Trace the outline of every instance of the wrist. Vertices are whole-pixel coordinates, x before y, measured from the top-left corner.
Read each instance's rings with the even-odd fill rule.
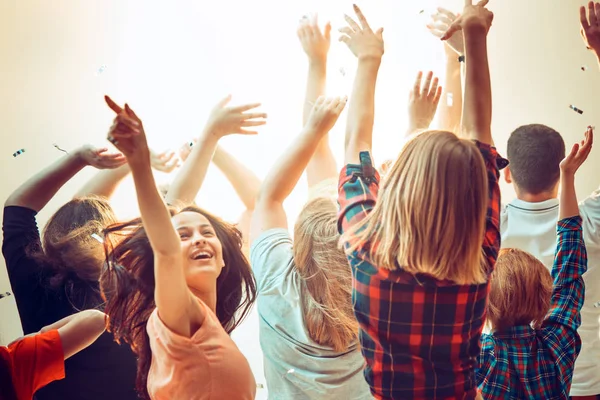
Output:
[[[380,66],[382,60],[382,56],[369,55],[365,55],[363,56],[359,56],[357,61],[361,64],[368,64]]]
[[[311,69],[324,70],[326,69],[327,61],[327,56],[323,56],[325,57],[309,57],[309,68]]]

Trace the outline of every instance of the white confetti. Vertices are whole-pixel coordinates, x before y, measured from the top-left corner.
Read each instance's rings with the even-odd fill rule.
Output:
[[[289,369],[287,372],[287,374],[293,374],[295,371],[295,369],[291,368],[293,369]]]
[[[107,67],[106,65],[102,65],[98,70],[97,69],[96,76],[98,76],[104,72],[105,71]]]
[[[344,77],[346,76],[346,71],[344,67],[340,67],[339,70],[340,74]]]
[[[103,238],[98,235],[99,234],[94,233],[90,236],[93,238],[97,240],[98,242],[103,243],[104,243],[104,242]]]
[[[600,302],[596,302],[594,305],[594,307],[598,308],[599,306],[600,308]]]
[[[448,107],[452,107],[453,105],[453,94],[451,93],[447,93],[447,105]]]
[[[257,383],[257,388],[262,389],[264,388],[264,385],[261,383]]]

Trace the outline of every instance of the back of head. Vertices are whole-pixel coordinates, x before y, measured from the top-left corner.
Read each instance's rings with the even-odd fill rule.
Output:
[[[410,274],[426,274],[439,280],[449,280],[459,284],[478,284],[486,282],[485,265],[481,250],[485,229],[485,220],[489,195],[486,167],[480,151],[472,141],[459,138],[451,132],[441,131],[426,131],[415,137],[407,143],[387,175],[375,206],[367,218],[352,228],[346,235],[351,244],[349,252],[365,244],[370,244],[369,255],[372,262],[379,267],[394,270],[400,267]]]
[[[491,277],[491,285],[487,308],[487,318],[493,330],[502,331],[515,326],[532,324],[535,329],[540,327],[549,309],[553,284],[551,276],[545,266],[531,254],[517,249],[501,249],[496,265]]]
[[[0,400],[18,400],[18,399],[12,377],[13,373],[11,358],[6,349],[0,349]]]
[[[351,301],[352,281],[351,271],[345,253],[339,246],[339,234],[337,228],[337,205],[330,198],[316,198],[305,205],[300,213],[295,226],[293,250],[295,265],[302,280],[302,298],[305,323],[311,339],[320,344],[329,346],[340,352],[347,350],[348,346],[357,339],[358,325],[353,314]]]
[[[553,190],[560,178],[559,164],[565,158],[565,142],[558,132],[551,128],[540,124],[532,124],[519,127],[510,135],[507,146],[507,156],[510,162],[510,173],[515,184],[521,192],[535,195]]]
[[[36,248],[29,249],[30,254],[49,268],[50,285],[57,288],[66,285],[75,306],[84,308],[97,306],[99,298],[95,292],[102,268],[104,257],[103,245],[93,234],[100,235],[104,227],[115,222],[116,218],[111,206],[106,200],[96,197],[85,197],[71,200],[58,209],[49,219],[44,229],[42,237],[42,249]]]

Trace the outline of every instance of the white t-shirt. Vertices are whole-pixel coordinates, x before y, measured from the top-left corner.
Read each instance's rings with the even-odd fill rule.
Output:
[[[363,376],[364,360],[356,342],[345,352],[341,353],[313,341],[309,336],[304,323],[300,288],[302,283],[293,261],[292,240],[286,229],[272,229],[262,233],[251,245],[250,254],[251,264],[257,281],[260,342],[264,357],[264,366],[269,398],[273,400],[312,400],[331,399],[354,400],[373,400],[370,389]]]
[[[600,394],[600,307],[594,306],[600,299],[600,189],[580,204],[580,213],[583,220],[583,232],[588,255],[588,271],[584,274],[585,290],[585,301],[581,311],[582,323],[578,331],[582,340],[582,348],[576,361],[570,396],[587,396]],[[550,271],[552,267],[557,243],[556,229],[559,213],[559,206],[558,199],[552,199],[538,203],[531,203],[519,200],[515,200],[503,208],[501,215],[502,248],[517,248],[528,252],[539,258]]]

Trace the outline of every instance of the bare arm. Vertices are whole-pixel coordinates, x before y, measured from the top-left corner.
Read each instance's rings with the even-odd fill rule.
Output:
[[[346,20],[350,26],[340,30],[347,36],[343,36],[339,39],[345,42],[358,59],[358,65],[348,112],[345,143],[345,164],[360,164],[359,153],[363,151],[371,151],[372,145],[372,136],[374,120],[374,109],[376,81],[384,50],[382,34],[383,29],[373,32],[359,8],[354,5],[354,10],[360,22],[360,26],[346,15]]]
[[[204,319],[204,311],[193,298],[185,280],[184,265],[180,239],[172,223],[170,214],[158,191],[151,168],[150,157],[142,122],[126,104],[124,110],[107,97],[107,102],[117,115],[117,120],[110,132],[109,136],[126,157],[132,171],[142,222],[154,254],[155,294],[155,300],[160,318],[165,325],[174,332],[185,337],[190,337],[193,329],[199,327]]]
[[[5,202],[5,206],[19,206],[28,208],[38,212],[45,207],[47,203],[51,200],[61,187],[86,166],[90,165],[100,168],[117,168],[121,166],[126,162],[124,157],[120,154],[106,154],[107,149],[96,149],[90,146],[84,146],[76,151],[62,157],[54,163],[29,179],[13,192]]]
[[[328,22],[321,33],[316,15],[303,18],[298,29],[298,36],[308,59],[309,66],[303,110],[303,126],[306,125],[314,104],[319,97],[325,95],[326,87],[328,53],[330,46],[330,36],[331,26]],[[311,187],[328,178],[335,178],[337,174],[336,162],[330,147],[328,134],[326,134],[319,143],[306,167],[308,186]]]
[[[106,170],[100,171],[91,179],[75,194],[74,198],[94,195],[104,197],[110,199],[122,181],[129,175],[130,171],[129,165],[126,164],[113,170]]]
[[[244,105],[237,107],[226,107],[232,97],[229,96],[219,102],[212,111],[208,121],[200,137],[169,188],[166,198],[167,204],[174,204],[179,203],[188,204],[193,202],[198,193],[205,178],[207,171],[216,149],[219,139],[232,133],[249,134],[256,134],[256,131],[249,131],[243,128],[264,125],[266,114],[246,112],[260,106],[260,103]]]
[[[346,99],[335,98],[329,99],[320,98],[316,103],[309,119],[302,132],[296,140],[270,170],[261,187],[257,200],[256,206],[251,225],[251,243],[264,231],[275,228],[287,228],[287,218],[283,206],[284,201],[292,191],[296,185],[320,141],[335,124],[346,103]]]
[[[243,164],[237,160],[234,156],[223,150],[221,146],[217,146],[212,161],[226,177],[232,185],[238,196],[244,204],[247,210],[254,210],[257,195],[261,185],[260,179],[248,168]]]
[[[460,132],[461,127],[462,109],[463,96],[462,95],[462,63],[458,61],[458,55],[453,51],[447,47],[446,54],[446,84],[442,96],[442,100],[439,107],[440,118],[439,123],[440,129],[452,132]]]
[[[66,359],[91,345],[105,330],[106,318],[105,314],[97,310],[86,310],[69,316],[41,329],[39,333],[44,333],[53,330],[58,330],[61,341],[63,347],[64,357]]]
[[[583,141],[574,145],[570,153],[560,164],[561,176],[560,174],[561,186],[559,208],[559,220],[580,215],[575,188],[575,174],[579,168],[587,158],[592,148],[594,136],[594,131],[592,127],[588,127]]]

